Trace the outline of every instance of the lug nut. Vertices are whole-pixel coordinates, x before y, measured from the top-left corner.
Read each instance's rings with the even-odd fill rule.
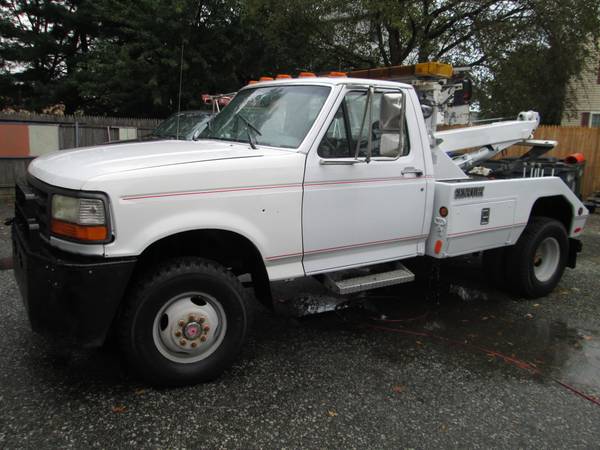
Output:
[[[180,331],[176,331],[175,334],[176,337],[181,337],[182,333]]]
[[[205,342],[207,340],[206,336],[201,336],[200,340],[203,342]]]
[[[204,332],[208,332],[210,331],[210,327],[207,325],[208,326],[204,326],[203,329]]]
[[[181,339],[179,342],[181,346],[182,344],[182,346],[186,345],[186,341],[185,339]]]
[[[188,317],[190,322],[195,321],[195,316],[193,315],[189,315],[189,317]]]
[[[191,345],[192,348],[196,348],[197,344],[196,342],[192,342]]]
[[[198,320],[199,323],[201,324],[205,322],[205,318],[204,317],[200,317]]]
[[[183,320],[179,320],[178,323],[179,326],[182,327],[186,324],[185,323]]]

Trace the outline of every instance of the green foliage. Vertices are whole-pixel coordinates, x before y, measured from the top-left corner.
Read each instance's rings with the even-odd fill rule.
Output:
[[[564,110],[569,108],[575,99],[569,89],[569,81],[579,77],[589,58],[597,59],[598,46],[593,43],[598,41],[600,30],[599,2],[595,0],[537,0],[532,2],[535,15],[528,30],[524,30],[522,41],[517,43],[512,51],[504,56],[487,61],[488,75],[482,79],[481,88],[478,96],[483,116],[515,116],[518,111],[532,109],[540,112],[543,124],[560,124]]]
[[[580,72],[600,33],[599,0],[296,0],[289,2],[270,0],[43,0],[0,0],[0,107],[9,106],[38,110],[61,102],[69,113],[82,109],[85,113],[163,117],[177,109],[179,97],[179,77],[182,70],[181,108],[199,109],[201,93],[234,91],[257,76],[303,71],[345,70],[440,59],[458,65],[475,65],[480,88],[478,98],[484,115],[514,115],[521,109],[538,108],[547,122],[556,123],[569,99],[566,82]]]

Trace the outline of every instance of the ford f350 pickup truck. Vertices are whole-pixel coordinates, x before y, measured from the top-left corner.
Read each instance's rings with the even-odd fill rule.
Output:
[[[372,79],[316,77],[267,81],[246,86],[194,141],[159,141],[62,151],[33,160],[26,180],[17,185],[13,240],[15,273],[33,330],[72,338],[77,344],[90,347],[102,345],[110,331],[115,335],[131,366],[152,383],[175,385],[214,379],[233,362],[246,336],[248,319],[247,294],[239,278],[250,279],[256,298],[271,302],[271,281],[317,276],[339,295],[411,281],[414,275],[402,265],[402,260],[417,257],[444,259],[481,251],[518,294],[529,297],[545,296],[557,285],[566,266],[574,267],[588,210],[558,177],[495,180],[468,175],[460,168],[486,158],[515,143],[528,142],[540,120],[535,112],[522,112],[517,120],[436,133],[425,123],[431,108],[422,107],[412,85]],[[476,152],[448,156],[457,150],[476,148]]]

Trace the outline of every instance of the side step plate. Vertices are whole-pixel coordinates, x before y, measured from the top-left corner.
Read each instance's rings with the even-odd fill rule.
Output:
[[[394,270],[380,271],[376,271],[376,266],[369,268],[355,269],[325,274],[323,276],[323,282],[330,290],[340,295],[345,295],[363,291],[394,285],[410,282],[415,279],[415,275],[402,264],[396,263]]]

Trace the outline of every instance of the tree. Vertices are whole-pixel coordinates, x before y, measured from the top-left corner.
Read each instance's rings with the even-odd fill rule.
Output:
[[[488,60],[486,66],[488,73],[481,81],[481,89],[478,96],[483,116],[515,116],[520,110],[534,109],[540,113],[543,124],[561,124],[564,110],[569,108],[574,100],[569,91],[569,81],[580,76],[588,58],[597,55],[600,26],[600,3],[596,0],[535,0],[532,4],[534,15],[529,29],[523,32],[523,42],[517,43],[516,48],[502,58]]]
[[[348,41],[353,52],[374,61],[373,65],[394,65],[439,60],[461,66],[473,66],[477,83],[480,88],[475,98],[480,102],[483,114],[487,116],[515,116],[522,109],[538,108],[545,123],[560,123],[562,112],[570,100],[567,90],[568,81],[579,74],[600,36],[600,0],[355,0],[351,6],[341,5],[336,16],[346,19],[334,21],[340,35],[348,34],[351,29],[363,42]],[[355,68],[359,58],[355,56],[354,63],[347,64],[347,68]],[[362,28],[368,32],[359,33]]]
[[[0,73],[0,94],[5,98],[4,103],[20,103],[29,109],[38,109],[59,102],[65,103],[68,111],[74,111],[79,105],[78,91],[70,86],[69,78],[77,69],[79,62],[89,52],[90,44],[97,29],[89,13],[89,3],[84,0],[63,0],[59,1],[37,0],[0,0],[0,59],[4,66],[4,73]]]

